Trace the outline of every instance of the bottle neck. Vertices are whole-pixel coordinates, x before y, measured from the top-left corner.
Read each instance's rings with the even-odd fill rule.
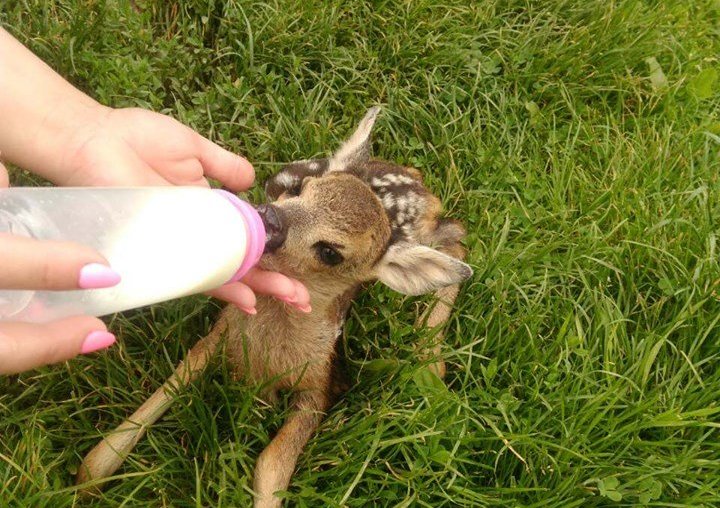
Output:
[[[236,272],[227,283],[234,282],[239,280],[247,274],[250,269],[258,263],[264,251],[266,232],[261,218],[255,208],[235,195],[222,189],[214,189],[213,191],[225,197],[236,208],[243,218],[246,230],[246,253],[240,266]]]

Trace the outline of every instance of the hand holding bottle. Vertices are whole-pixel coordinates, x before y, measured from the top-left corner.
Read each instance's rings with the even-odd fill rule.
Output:
[[[208,186],[207,177],[214,178],[233,190],[244,190],[253,182],[254,173],[248,161],[223,149],[170,117],[139,109],[112,109],[101,105],[69,84],[4,30],[0,28],[0,121],[0,156],[59,185],[87,186],[190,185]],[[96,318],[81,316],[41,325],[22,323],[0,323],[0,373],[18,372],[26,369],[67,359],[77,354],[106,347],[115,341],[102,322]],[[0,289],[7,288],[2,281],[32,289],[48,289],[42,284],[77,284],[83,262],[100,255],[76,245],[61,248],[41,242],[28,249],[37,255],[24,258],[14,255],[0,264]],[[254,311],[256,292],[272,295],[305,310],[309,310],[309,294],[302,284],[279,274],[253,269],[242,280],[213,291],[212,295],[232,303],[249,313]],[[0,239],[0,251],[9,250],[20,241],[6,236]],[[0,186],[8,186],[7,172],[0,164]]]
[[[207,176],[216,179],[232,190],[246,190],[254,181],[254,169],[247,160],[220,147],[172,118],[141,109],[112,109],[99,106],[91,121],[75,133],[72,143],[66,144],[66,155],[55,165],[48,163],[41,167],[47,178],[62,186],[122,186],[193,185],[209,187]],[[271,295],[287,301],[301,309],[309,307],[309,294],[302,284],[283,275],[254,268],[242,281],[226,285],[209,293],[213,296],[233,304],[248,313],[254,313],[255,292]]]
[[[118,275],[109,268],[101,254],[81,245],[65,242],[43,241],[0,233],[0,287],[8,289],[48,289],[52,290],[109,287],[115,284],[120,280]],[[42,324],[34,324],[18,322],[0,322],[0,374],[16,373],[35,367],[69,359],[80,353],[87,353],[110,346],[116,340],[102,321],[91,316],[76,316]]]

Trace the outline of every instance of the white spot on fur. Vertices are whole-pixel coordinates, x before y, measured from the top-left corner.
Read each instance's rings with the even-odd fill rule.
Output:
[[[394,173],[388,173],[384,178],[390,182],[396,185],[408,185],[413,183],[414,181],[413,179],[405,175]]]
[[[399,210],[406,210],[409,204],[407,195],[399,195],[396,201],[396,205]]]
[[[373,187],[383,188],[392,185],[409,185],[414,183],[414,180],[412,178],[405,175],[393,173],[388,173],[380,177],[373,177],[371,183]]]
[[[389,185],[389,182],[385,181],[383,178],[377,177],[373,177],[371,181],[371,186],[381,188],[385,187]]]
[[[314,171],[318,169],[319,168],[319,164],[316,162],[311,162],[308,164],[308,168],[312,171]]]
[[[386,209],[388,209],[394,206],[395,202],[394,197],[391,193],[386,193],[388,194],[383,195],[381,200],[383,205]]]
[[[276,176],[276,182],[280,185],[284,187],[289,188],[297,184],[299,180],[297,176],[287,173],[281,173]]]

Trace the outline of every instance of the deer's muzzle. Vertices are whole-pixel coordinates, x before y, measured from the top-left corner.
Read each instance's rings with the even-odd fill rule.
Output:
[[[281,247],[287,236],[287,230],[282,212],[278,207],[268,204],[257,206],[257,211],[262,219],[266,233],[265,246],[264,253],[270,253]]]

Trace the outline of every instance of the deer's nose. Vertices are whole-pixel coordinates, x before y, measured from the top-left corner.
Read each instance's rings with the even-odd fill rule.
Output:
[[[263,222],[266,232],[265,247],[264,252],[268,253],[272,252],[281,246],[285,241],[287,234],[287,230],[282,212],[279,208],[273,205],[268,205],[264,204],[257,207],[257,211]]]

